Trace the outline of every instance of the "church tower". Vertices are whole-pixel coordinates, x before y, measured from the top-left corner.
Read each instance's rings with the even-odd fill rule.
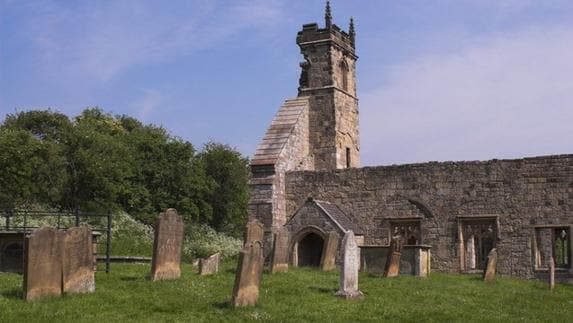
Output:
[[[298,97],[309,97],[309,152],[314,162],[314,170],[320,170],[336,169],[360,166],[358,117],[358,100],[356,92],[356,72],[355,35],[354,24],[351,17],[348,32],[343,31],[336,25],[332,23],[332,15],[329,1],[327,1],[325,15],[325,28],[319,28],[317,23],[305,24],[298,33],[296,41],[304,58],[300,65],[302,69],[299,84]]]

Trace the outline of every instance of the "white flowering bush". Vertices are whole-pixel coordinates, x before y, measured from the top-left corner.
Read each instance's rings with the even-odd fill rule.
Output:
[[[112,224],[112,255],[125,256],[152,256],[153,240],[153,228],[132,218],[130,215],[124,212],[114,213]]]
[[[206,225],[196,225],[191,228],[191,233],[186,236],[184,244],[184,257],[189,261],[198,258],[204,258],[218,252],[221,254],[221,257],[226,258],[236,256],[239,252],[242,246],[242,240],[221,233]]]

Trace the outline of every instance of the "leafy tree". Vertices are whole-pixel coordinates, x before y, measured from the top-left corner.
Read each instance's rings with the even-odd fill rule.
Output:
[[[213,215],[211,219],[208,223],[213,227],[219,231],[231,233],[236,236],[242,231],[247,218],[248,190],[248,180],[249,174],[248,163],[248,159],[243,157],[240,153],[227,145],[220,144],[211,142],[205,145],[203,150],[199,155],[207,176],[213,179],[216,184],[212,194],[210,194],[208,199],[209,203],[213,208]]]

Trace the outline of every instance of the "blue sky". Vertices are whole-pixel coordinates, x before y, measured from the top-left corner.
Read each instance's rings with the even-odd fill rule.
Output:
[[[324,1],[299,0],[73,1],[0,0],[0,119],[17,111],[49,108],[74,116],[88,106],[97,106],[114,114],[129,114],[146,122],[163,126],[173,134],[200,146],[210,140],[227,143],[248,155],[252,154],[274,114],[284,100],[296,95],[301,57],[295,42],[296,33],[305,22],[323,22]],[[354,16],[357,32],[358,76],[362,160],[364,165],[380,165],[441,160],[476,160],[573,153],[573,0],[433,0],[423,1],[333,0],[334,23],[346,30],[350,16]]]

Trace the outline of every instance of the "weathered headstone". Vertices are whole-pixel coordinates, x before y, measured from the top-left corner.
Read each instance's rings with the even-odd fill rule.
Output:
[[[345,233],[342,243],[343,252],[342,257],[342,267],[340,277],[340,288],[336,295],[336,296],[348,299],[359,299],[364,297],[363,293],[358,290],[359,253],[359,249],[355,239],[353,231],[350,230]]]
[[[199,274],[202,275],[210,275],[218,273],[219,269],[220,257],[220,253],[216,253],[216,254],[210,256],[210,257],[202,259],[199,260]]]
[[[262,245],[260,241],[247,243],[241,251],[239,255],[239,260],[235,280],[231,303],[235,307],[253,306],[257,304],[259,295],[259,289],[262,275],[263,261],[263,254]]]
[[[493,282],[495,279],[496,273],[497,259],[498,257],[497,250],[498,249],[494,248],[489,252],[487,259],[487,263],[486,268],[483,275],[483,280],[486,282]]]
[[[245,240],[245,244],[252,242],[260,241],[262,244],[264,235],[264,229],[263,225],[259,220],[255,219],[250,221],[247,224]]]
[[[87,227],[74,227],[69,229],[62,235],[63,239],[62,248],[63,251],[62,264],[63,293],[89,293],[95,291],[95,280],[93,258],[92,231]]]
[[[181,274],[180,264],[183,238],[184,228],[183,220],[177,213],[176,209],[167,209],[165,213],[161,213],[154,226],[155,232],[151,276],[151,280],[166,280],[179,278]]]
[[[288,250],[289,244],[289,231],[285,228],[280,228],[275,235],[273,243],[273,252],[271,264],[271,273],[284,272],[288,272],[288,260],[289,254]]]
[[[25,300],[29,301],[47,296],[60,296],[62,292],[62,261],[61,234],[57,229],[48,227],[43,227],[33,231],[29,236],[25,238],[25,249],[24,282],[23,280],[24,291],[23,295]]]
[[[391,240],[390,246],[388,254],[388,258],[386,263],[386,267],[384,275],[386,277],[395,277],[399,276],[400,271],[400,267],[402,246],[402,240],[401,236],[393,236]]]
[[[325,242],[324,241],[324,246],[320,264],[321,270],[325,271],[329,271],[335,269],[336,265],[335,260],[336,262],[336,257],[338,249],[339,239],[339,235],[335,232],[329,232]]]
[[[554,260],[552,256],[550,256],[549,259],[549,286],[551,290],[553,290],[555,286],[555,265]]]

